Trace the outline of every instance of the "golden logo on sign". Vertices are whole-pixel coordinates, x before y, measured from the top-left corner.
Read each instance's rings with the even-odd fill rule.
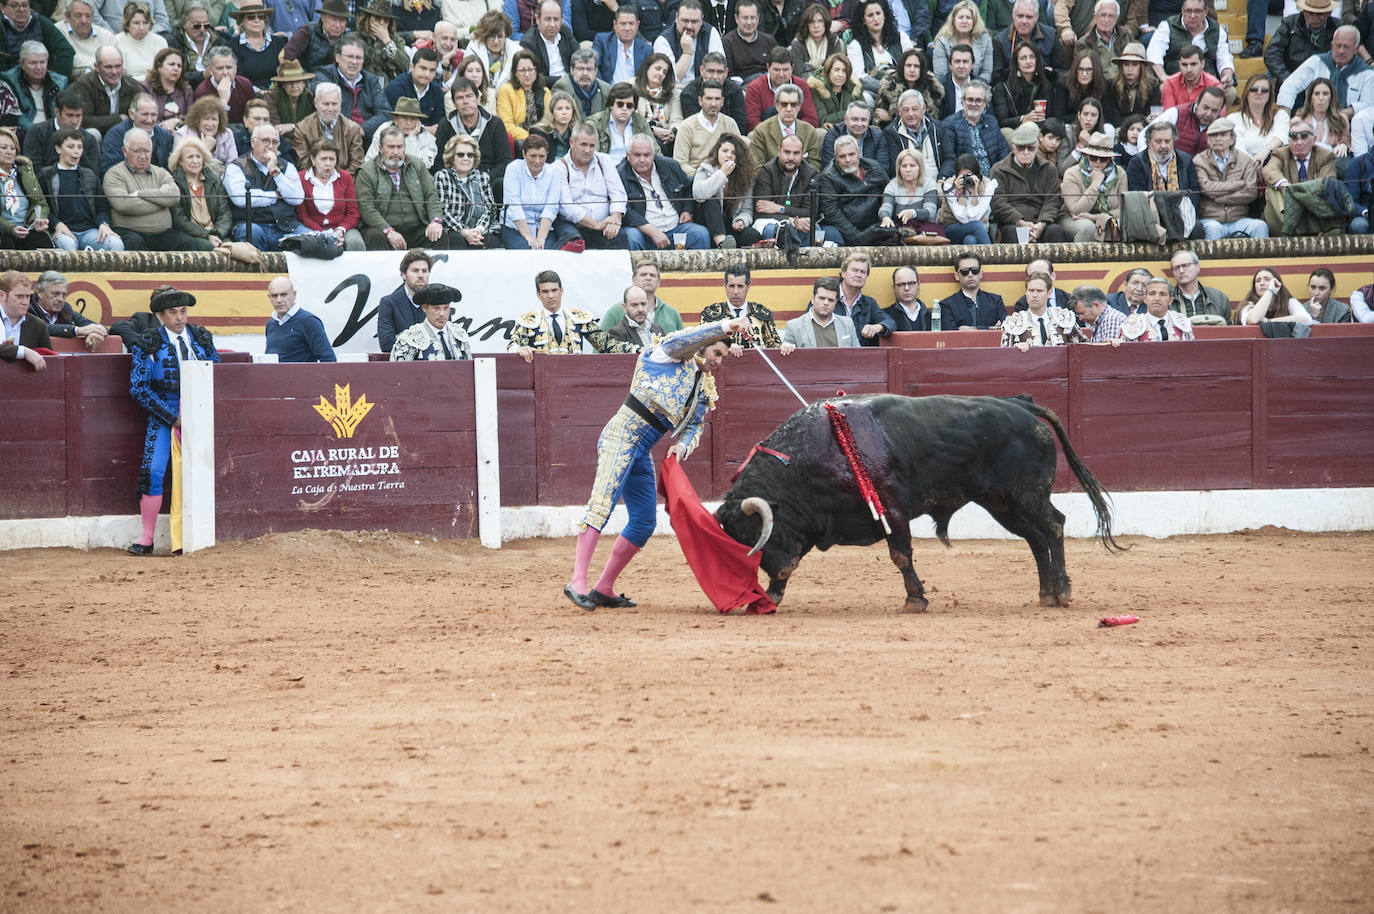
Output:
[[[351,397],[350,384],[342,386],[335,384],[335,401],[331,404],[321,395],[319,403],[313,407],[331,426],[338,438],[351,438],[361,422],[375,405],[367,401],[364,393],[355,401]]]

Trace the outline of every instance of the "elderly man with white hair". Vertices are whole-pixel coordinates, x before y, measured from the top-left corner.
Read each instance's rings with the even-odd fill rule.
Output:
[[[327,82],[316,85],[314,98],[315,112],[297,122],[293,135],[295,144],[305,155],[322,139],[331,139],[339,148],[337,168],[352,175],[364,164],[364,132],[358,124],[342,114],[342,91],[336,83]]]
[[[276,250],[282,237],[301,232],[301,227],[294,208],[304,201],[304,190],[296,167],[278,156],[280,141],[275,126],[260,124],[252,130],[251,151],[228,165],[223,178],[226,193],[230,200],[234,221],[232,233],[235,240],[248,240],[262,250]]]
[[[685,250],[705,250],[710,248],[711,236],[707,228],[692,221],[695,204],[692,181],[673,158],[657,154],[651,137],[641,134],[630,138],[626,159],[617,167],[627,196],[624,230],[631,250],[666,249],[675,246],[675,236],[681,236]]]
[[[96,51],[100,48],[114,45],[114,34],[107,28],[94,22],[94,3],[90,0],[69,0],[63,22],[54,23],[58,31],[74,51],[71,75],[74,79],[89,72],[94,68]]]
[[[153,144],[151,135],[140,128],[132,128],[125,134],[123,144],[124,160],[105,171],[103,189],[112,214],[113,226],[129,251],[199,251],[197,241],[174,227],[172,223],[172,209],[180,204],[180,189],[168,171],[152,163]]]
[[[825,222],[838,229],[847,246],[883,241],[891,231],[878,228],[879,218],[878,213],[888,176],[881,162],[861,156],[858,140],[846,133],[834,142],[834,159],[819,176],[820,206]]]
[[[1054,78],[1066,71],[1069,63],[1065,48],[1052,26],[1040,21],[1038,4],[1033,0],[1016,0],[1012,5],[1012,23],[993,37],[994,56],[993,77],[995,83],[1011,77],[1013,68],[1015,46],[1026,43],[1034,45],[1041,55],[1047,72]]]
[[[558,213],[576,228],[588,248],[607,249],[626,249],[629,244],[628,235],[621,230],[627,207],[627,194],[614,160],[609,154],[597,151],[597,130],[585,121],[572,128],[569,154],[549,165],[564,181],[564,189]]]
[[[1374,107],[1374,68],[1357,56],[1356,52],[1360,42],[1359,30],[1352,26],[1342,26],[1335,31],[1329,51],[1308,57],[1280,86],[1277,99],[1278,106],[1291,113],[1299,94],[1306,91],[1317,78],[1324,77],[1332,82],[1336,96],[1332,107],[1338,106],[1348,120],[1354,113]]]

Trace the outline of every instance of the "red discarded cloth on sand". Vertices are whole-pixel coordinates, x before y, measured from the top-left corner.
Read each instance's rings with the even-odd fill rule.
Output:
[[[703,591],[719,611],[725,613],[747,604],[749,613],[774,613],[777,607],[759,586],[758,577],[761,555],[748,556],[749,546],[738,543],[725,533],[713,515],[705,508],[676,458],[670,455],[662,464],[658,487],[684,555]]]

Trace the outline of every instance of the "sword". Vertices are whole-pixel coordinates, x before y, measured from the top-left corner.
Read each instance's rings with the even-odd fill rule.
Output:
[[[804,408],[810,405],[785,376],[781,372],[767,355],[765,350],[760,346],[753,347],[760,355],[765,362],[786,386],[797,398],[801,403]]]

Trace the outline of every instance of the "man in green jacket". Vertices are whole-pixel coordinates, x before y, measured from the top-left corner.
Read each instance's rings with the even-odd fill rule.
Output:
[[[405,154],[405,136],[395,125],[387,125],[379,129],[379,155],[359,170],[355,179],[361,220],[361,231],[368,250],[406,250],[410,248],[451,248],[451,242],[443,228],[440,205],[433,180],[421,161]]]

